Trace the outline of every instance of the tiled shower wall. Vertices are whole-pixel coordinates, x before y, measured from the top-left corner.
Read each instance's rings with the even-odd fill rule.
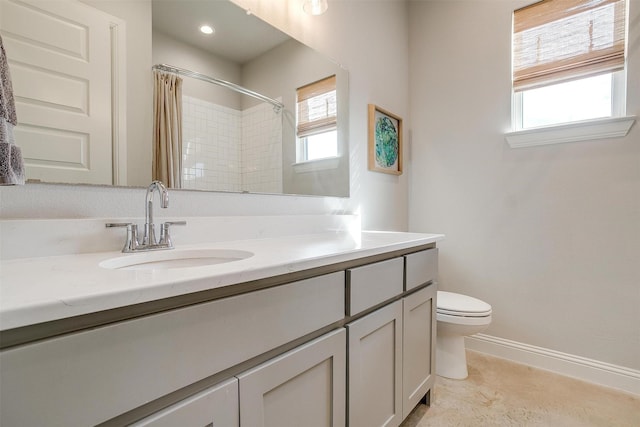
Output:
[[[275,113],[270,105],[263,104],[241,111],[219,105],[188,96],[183,96],[183,189],[194,189],[225,191],[282,192],[282,171],[281,114]]]
[[[282,193],[283,189],[282,176],[282,113],[276,113],[270,104],[264,103],[243,111],[242,120],[242,140],[241,147],[242,187],[243,191],[255,192]]]
[[[183,189],[194,189],[230,191],[241,191],[241,180],[240,157],[242,113],[236,110],[211,103],[193,97],[183,96]]]

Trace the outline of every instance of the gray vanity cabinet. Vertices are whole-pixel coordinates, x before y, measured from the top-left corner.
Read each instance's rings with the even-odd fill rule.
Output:
[[[435,378],[436,298],[437,252],[435,248],[389,260],[347,270],[347,311],[357,319],[347,324],[348,336],[348,408],[349,427],[398,426],[424,397],[428,400]],[[362,317],[358,317],[358,313],[372,311]]]
[[[54,426],[95,425],[113,418],[259,356],[341,320],[344,316],[344,272],[340,271],[282,285],[107,325],[0,351],[0,426]],[[111,425],[120,425],[125,422],[115,421]]]
[[[0,424],[4,427],[31,425],[134,425],[138,427],[186,426],[272,427],[305,426],[361,427],[398,426],[415,406],[433,388],[434,366],[437,249],[433,248],[406,254],[412,250],[380,257],[369,263],[364,259],[303,275],[296,273],[295,280],[215,298],[147,315],[143,306],[139,315],[123,320],[115,319],[105,324],[2,349],[0,353]]]
[[[262,427],[285,427],[289,426],[326,427],[345,425],[346,354],[346,331],[341,328],[328,333],[232,378],[175,404],[133,424],[132,427],[174,427],[178,426],[209,427],[237,427],[241,426]]]
[[[416,289],[421,289],[409,294],[403,299],[403,337],[403,418],[405,418],[420,401],[427,391],[432,390],[435,380],[435,362],[437,294],[438,252],[437,247],[426,250],[405,255],[405,291],[410,292]],[[429,403],[430,394],[428,394],[426,403]]]
[[[435,335],[435,285],[430,285],[424,288],[359,319],[347,325],[349,350],[349,426],[398,426],[433,387],[435,376],[435,359],[432,354]]]
[[[240,418],[242,426],[259,427],[293,427],[297,426],[318,427],[345,426],[346,331],[341,328],[264,363],[238,376],[240,401]]]

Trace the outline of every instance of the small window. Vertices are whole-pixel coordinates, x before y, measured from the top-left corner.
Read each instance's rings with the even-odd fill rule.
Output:
[[[514,131],[599,118],[622,117],[625,113],[625,63],[626,7],[625,0],[544,0],[513,12],[513,86],[514,94],[513,110]]]
[[[297,89],[297,136],[298,140],[297,161],[303,162],[338,156],[337,123],[336,76],[334,75]]]

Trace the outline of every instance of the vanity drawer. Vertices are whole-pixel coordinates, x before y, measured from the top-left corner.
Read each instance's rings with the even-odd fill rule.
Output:
[[[403,291],[403,277],[404,259],[400,257],[347,270],[347,315],[352,316],[402,293]]]
[[[131,427],[165,427],[188,426],[219,426],[232,427],[239,426],[239,408],[238,381],[235,377],[188,398],[139,421],[131,425]]]
[[[438,248],[434,248],[411,254],[405,256],[405,290],[410,290],[428,282],[436,280],[438,271]]]
[[[283,285],[161,313],[9,349],[0,352],[0,425],[95,425],[320,329],[344,318],[344,291],[345,273],[341,271]]]

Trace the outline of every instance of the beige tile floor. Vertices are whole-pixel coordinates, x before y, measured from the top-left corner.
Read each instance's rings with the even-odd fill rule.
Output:
[[[640,427],[640,397],[573,379],[472,351],[467,351],[469,377],[463,381],[437,377],[430,407],[421,404],[410,414],[401,427],[498,426],[575,427]]]

